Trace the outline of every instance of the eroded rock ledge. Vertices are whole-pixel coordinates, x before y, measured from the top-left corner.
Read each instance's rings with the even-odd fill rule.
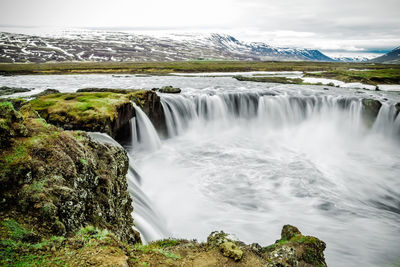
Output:
[[[135,111],[131,103],[133,101],[140,106],[160,132],[164,133],[166,128],[164,115],[159,96],[154,92],[150,90],[132,90],[97,88],[88,88],[86,89],[81,89],[76,93],[60,93],[41,96],[30,102],[32,106],[47,122],[68,130],[98,131],[106,133],[115,138],[120,132],[126,130],[129,120],[135,115]]]

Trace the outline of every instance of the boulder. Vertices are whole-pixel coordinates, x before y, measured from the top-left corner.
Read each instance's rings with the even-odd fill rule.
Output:
[[[172,86],[165,86],[158,89],[159,92],[164,93],[177,94],[181,92],[181,89],[180,88],[176,88]]]

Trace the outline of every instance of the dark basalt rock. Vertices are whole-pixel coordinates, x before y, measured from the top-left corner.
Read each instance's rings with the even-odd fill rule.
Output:
[[[153,91],[149,90],[150,91],[145,91],[145,92],[142,97],[142,101],[138,104],[140,104],[142,109],[146,114],[149,118],[159,133],[166,136],[167,130],[166,126],[164,110],[161,104],[161,100],[159,96]]]
[[[18,88],[3,86],[1,87],[0,88],[0,96],[7,95],[11,95],[16,93],[20,93],[27,92],[31,91],[33,89],[23,88]]]
[[[362,100],[363,110],[363,114],[364,122],[365,122],[367,126],[371,127],[375,121],[380,109],[382,105],[383,104],[379,101],[374,99],[364,99]]]
[[[37,97],[44,96],[52,94],[60,93],[61,92],[56,89],[45,89],[45,90],[37,94],[30,96],[33,97]]]
[[[396,114],[395,114],[397,117],[400,112],[400,102],[396,104],[395,103]]]

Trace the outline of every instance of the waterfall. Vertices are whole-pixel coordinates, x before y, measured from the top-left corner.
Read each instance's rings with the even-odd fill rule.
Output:
[[[374,124],[373,127],[373,131],[377,133],[380,133],[385,135],[394,137],[395,136],[399,136],[400,134],[400,117],[399,112],[394,105],[391,105],[387,103],[383,103],[380,109]]]
[[[161,146],[161,142],[157,132],[154,127],[150,120],[147,116],[136,104],[132,102],[136,113],[135,117],[131,119],[130,123],[131,123],[132,140],[132,144],[134,148],[151,151],[155,151]]]
[[[168,134],[171,137],[178,135],[184,131],[192,123],[201,123],[206,124],[217,121],[221,125],[228,127],[237,122],[256,120],[260,124],[267,124],[273,127],[283,127],[300,123],[312,116],[318,116],[322,114],[328,114],[345,113],[347,117],[346,123],[351,124],[354,129],[362,128],[362,104],[360,99],[355,97],[331,96],[303,96],[275,95],[269,95],[253,93],[232,93],[228,94],[210,95],[205,94],[188,96],[182,95],[177,96],[163,95],[161,99],[165,114]],[[384,118],[393,117],[389,120],[394,121],[395,106],[390,106],[390,115],[385,112],[386,106],[378,117],[377,121],[381,122]],[[395,123],[391,123],[393,128],[400,128],[394,125],[400,120],[398,117]]]
[[[132,161],[130,158],[130,166],[127,177],[128,183],[128,190],[131,195],[133,199],[134,212],[132,213],[137,231],[141,234],[141,238],[144,243],[151,241],[158,240],[164,238],[169,235],[164,227],[165,224],[160,215],[152,208],[151,203],[147,196],[141,189],[138,182],[138,175],[135,170],[132,166]]]
[[[141,234],[141,238],[144,243],[155,240],[164,238],[164,237],[168,236],[167,232],[164,227],[165,224],[159,214],[153,209],[150,201],[146,195],[139,186],[140,178],[134,167],[133,161],[130,155],[128,153],[129,163],[129,167],[127,176],[128,190],[133,200],[133,204],[134,210],[132,214],[135,224],[135,229]],[[88,135],[95,140],[101,143],[106,143],[123,148],[121,146],[121,145],[108,135],[103,133],[93,132],[89,132]]]

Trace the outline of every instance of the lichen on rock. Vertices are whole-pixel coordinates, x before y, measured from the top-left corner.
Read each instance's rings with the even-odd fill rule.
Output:
[[[220,247],[222,254],[227,257],[234,259],[236,261],[242,260],[241,259],[243,255],[243,252],[235,243],[231,242],[228,241],[221,244]]]

